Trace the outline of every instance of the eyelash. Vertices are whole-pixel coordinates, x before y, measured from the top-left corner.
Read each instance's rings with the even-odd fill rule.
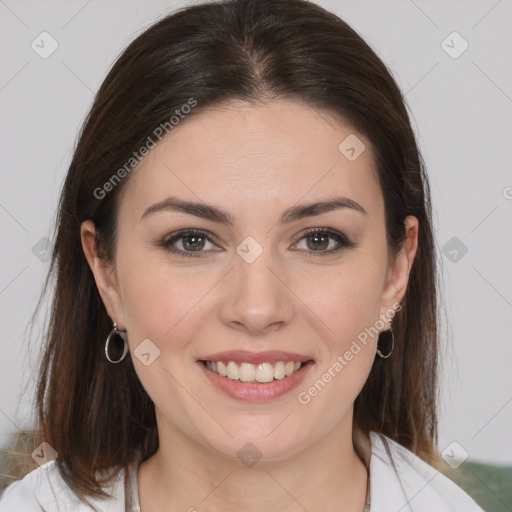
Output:
[[[326,251],[319,251],[299,250],[299,252],[305,253],[309,257],[325,257],[337,253],[346,248],[353,248],[358,245],[351,241],[343,234],[328,228],[310,228],[304,232],[300,238],[294,243],[296,244],[309,236],[316,234],[327,235],[339,244],[337,248]],[[157,244],[169,252],[184,257],[205,257],[199,254],[207,251],[184,251],[180,249],[176,249],[172,244],[181,239],[190,236],[200,236],[212,243],[216,243],[206,232],[192,229],[187,229],[178,232],[169,237],[168,235]]]

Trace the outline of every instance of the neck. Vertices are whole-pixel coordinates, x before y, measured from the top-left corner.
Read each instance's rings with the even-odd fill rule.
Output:
[[[244,466],[240,461],[229,459],[201,445],[181,432],[175,431],[172,436],[160,436],[169,442],[160,443],[157,453],[140,466],[138,476],[140,505],[142,512],[153,512],[167,510],[222,512],[274,510],[285,512],[296,512],[306,510],[317,510],[320,506],[325,512],[364,511],[367,489],[367,467],[354,450],[352,427],[350,423],[347,429],[340,425],[316,443],[285,459],[274,461],[260,460],[250,467]],[[354,433],[360,442],[366,443],[359,431]]]

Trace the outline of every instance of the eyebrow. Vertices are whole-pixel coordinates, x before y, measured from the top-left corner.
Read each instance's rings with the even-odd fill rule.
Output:
[[[141,218],[141,220],[147,216],[162,211],[172,211],[185,213],[199,217],[208,220],[231,226],[235,224],[233,215],[210,204],[185,201],[173,196],[167,198],[146,208]],[[344,197],[335,197],[327,200],[303,205],[294,206],[284,211],[280,219],[280,224],[287,224],[307,217],[314,216],[339,209],[346,208],[356,211],[366,216],[368,215],[367,211],[358,203],[351,199]]]

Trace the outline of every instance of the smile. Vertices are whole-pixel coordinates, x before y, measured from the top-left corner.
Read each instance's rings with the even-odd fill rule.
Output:
[[[303,363],[299,361],[279,361],[274,363],[268,362],[264,362],[257,364],[258,365],[245,362],[239,363],[232,361],[227,362],[219,361],[204,361],[206,368],[219,375],[235,381],[267,383],[276,380],[280,380],[290,376],[301,369]]]
[[[271,351],[256,353],[248,351],[229,351],[209,355],[200,359],[196,362],[210,384],[223,394],[238,401],[255,402],[267,402],[288,394],[302,383],[310,369],[315,366],[314,360],[309,356],[294,353],[278,351]]]

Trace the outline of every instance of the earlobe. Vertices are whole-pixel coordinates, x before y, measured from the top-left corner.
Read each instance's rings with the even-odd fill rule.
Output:
[[[96,229],[93,220],[87,220],[82,223],[81,228],[81,239],[83,251],[94,277],[98,291],[109,316],[120,325],[125,325],[122,313],[120,297],[116,279],[112,264],[111,264],[101,257],[96,242]]]

